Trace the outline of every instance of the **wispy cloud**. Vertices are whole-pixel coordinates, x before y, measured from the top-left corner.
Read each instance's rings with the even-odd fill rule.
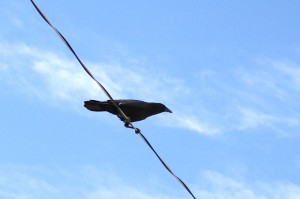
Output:
[[[202,180],[206,182],[200,184],[205,184],[205,188],[199,192],[199,196],[209,199],[263,199],[300,199],[300,186],[296,184],[289,182],[262,182],[256,181],[251,183],[244,179],[235,179],[214,171],[206,171],[202,173]]]
[[[298,78],[300,74],[299,72],[300,68],[297,64],[283,61],[260,60],[254,69],[239,71],[238,74],[241,80],[241,84],[244,84],[239,97],[243,97],[243,99],[240,98],[242,103],[237,103],[237,109],[239,117],[240,118],[237,123],[239,128],[243,129],[261,127],[271,127],[276,133],[277,129],[280,133],[285,128],[295,127],[295,128],[299,127],[299,101],[297,100],[300,96]]]
[[[180,113],[173,113],[173,115],[169,116],[160,116],[165,125],[170,126],[168,127],[173,127],[185,129],[197,132],[203,135],[210,136],[212,137],[220,134],[221,132],[222,134],[221,129],[219,129],[217,125],[209,124],[211,123],[201,121],[201,118],[196,116],[196,115],[191,114],[187,114],[183,112],[178,112]]]
[[[63,199],[67,198],[94,199],[98,198],[109,199],[125,198],[136,199],[140,198],[151,199],[160,199],[179,198],[190,197],[182,190],[167,190],[159,187],[165,187],[157,178],[156,183],[148,179],[144,179],[142,184],[130,183],[135,179],[126,180],[112,170],[102,170],[92,166],[87,166],[74,169],[49,169],[32,167],[8,165],[10,167],[0,167],[0,197],[10,199],[23,199],[27,198],[34,199],[38,199],[42,198],[47,199],[54,198]],[[195,193],[197,198],[214,199],[300,199],[300,186],[291,182],[278,182],[249,181],[246,179],[234,178],[215,171],[203,171],[200,176],[199,183],[196,183],[190,187]]]
[[[299,99],[300,95],[298,83],[299,70],[300,66],[298,64],[281,61],[259,60],[258,62],[248,63],[243,66],[231,67],[227,68],[225,74],[217,69],[208,69],[201,71],[197,74],[199,85],[198,89],[202,92],[197,93],[197,102],[194,102],[206,107],[204,114],[207,118],[211,118],[209,123],[214,124],[222,132],[227,132],[236,131],[268,129],[272,132],[282,135],[290,135],[292,131],[286,130],[292,128],[299,128]],[[197,117],[202,119],[203,117]]]
[[[164,103],[173,110],[174,114],[163,117],[160,123],[171,127],[180,128],[200,133],[200,134],[212,136],[229,131],[251,130],[262,127],[271,129],[276,132],[286,127],[290,128],[299,127],[299,103],[297,99],[299,95],[299,67],[295,64],[281,62],[261,61],[253,68],[242,68],[232,71],[227,71],[226,77],[217,71],[200,71],[190,86],[185,79],[157,73],[149,70],[145,67],[128,66],[124,63],[116,61],[112,63],[94,63],[86,61],[87,65],[95,76],[109,91],[115,99],[122,98],[133,98],[148,101],[158,101]],[[17,90],[45,101],[52,104],[75,109],[82,108],[82,101],[89,99],[107,100],[107,98],[92,80],[73,59],[66,58],[62,55],[20,43],[15,44],[2,42],[0,46],[0,55],[2,60],[0,67],[2,81],[11,85]]]
[[[293,88],[299,91],[300,81],[300,66],[293,63],[276,61],[270,61],[270,62],[274,68],[281,72],[285,77],[289,84],[285,85]]]
[[[29,95],[51,103],[64,102],[70,103],[71,102],[76,102],[76,96],[81,97],[86,94],[90,94],[95,95],[96,91],[96,88],[88,78],[76,68],[74,63],[66,59],[64,59],[53,53],[48,52],[44,52],[36,48],[23,44],[16,44],[0,43],[0,54],[3,60],[1,66],[5,82],[14,87],[18,90]]]
[[[275,116],[264,113],[256,110],[244,108],[241,108],[240,112],[241,112],[240,128],[242,129],[255,128],[259,126],[266,126],[271,125],[277,122],[278,122],[278,118],[275,117]]]
[[[138,199],[142,198],[149,199],[167,199],[172,198],[163,193],[157,193],[156,191],[150,190],[145,186],[135,186],[125,181],[113,172],[100,170],[90,166],[84,167],[73,171],[62,169],[49,170],[41,168],[21,167],[10,165],[11,168],[0,167],[0,197],[8,199],[41,199],[39,198],[47,199],[51,199],[55,198],[60,199],[65,199],[70,198],[77,199],[94,199],[98,198],[109,199],[116,199],[123,198]],[[148,183],[144,179],[143,184]]]
[[[75,109],[75,107],[82,107],[82,101],[88,99],[93,99],[106,100],[107,98],[92,80],[77,63],[61,56],[55,53],[45,51],[23,44],[0,43],[0,55],[3,59],[0,66],[1,74],[3,76],[2,81],[12,86],[17,90],[45,101],[45,102]],[[183,80],[170,77],[164,74],[154,74],[145,68],[131,68],[116,62],[112,64],[106,63],[86,63],[97,79],[103,84],[115,99],[122,98],[133,98],[149,101],[156,101],[165,103],[171,106],[174,112],[182,112],[181,116],[177,115],[174,122],[169,119],[164,119],[169,126],[187,129],[204,134],[215,134],[215,129],[212,129],[191,113],[185,113],[182,108],[176,100],[190,93],[190,88],[186,86]]]

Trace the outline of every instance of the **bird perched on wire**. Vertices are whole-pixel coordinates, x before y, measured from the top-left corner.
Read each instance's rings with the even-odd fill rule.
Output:
[[[172,111],[163,104],[161,103],[146,102],[138,100],[122,99],[124,100],[113,100],[116,104],[125,114],[129,118],[131,122],[134,122],[143,120],[150,116],[158,114],[163,112],[167,112],[172,113]],[[100,112],[105,111],[115,115],[119,117],[120,119],[121,120],[125,122],[125,127],[130,128],[129,124],[119,113],[117,109],[113,104],[111,100],[104,101],[90,100],[84,102],[84,105],[88,110],[93,111]]]

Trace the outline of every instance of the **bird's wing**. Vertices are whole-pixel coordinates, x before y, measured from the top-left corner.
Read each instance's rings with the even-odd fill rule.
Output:
[[[142,109],[146,108],[148,103],[143,101],[137,100],[121,100],[117,102],[119,103],[118,104],[120,108],[124,107],[129,108],[140,108]]]

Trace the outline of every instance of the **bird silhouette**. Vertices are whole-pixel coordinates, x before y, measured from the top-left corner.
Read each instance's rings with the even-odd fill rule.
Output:
[[[158,114],[163,112],[167,112],[172,113],[172,111],[163,104],[162,103],[146,102],[139,100],[126,99],[122,99],[120,100],[113,100],[116,104],[124,113],[129,118],[131,122],[135,122],[143,120],[150,116]],[[111,100],[104,101],[90,100],[84,102],[84,107],[91,111],[102,112],[108,112],[115,115],[119,117],[119,119],[125,122],[125,127],[130,128],[129,124],[113,104]]]

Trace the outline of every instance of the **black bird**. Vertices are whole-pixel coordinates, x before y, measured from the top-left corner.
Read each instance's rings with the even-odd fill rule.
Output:
[[[134,122],[143,120],[150,116],[158,114],[163,112],[167,112],[171,113],[173,112],[164,105],[165,104],[160,103],[146,102],[138,100],[122,99],[124,100],[113,100],[116,104],[124,113],[129,118],[131,122]],[[117,115],[120,119],[121,120],[125,122],[125,127],[129,127],[129,123],[120,115],[117,109],[113,104],[111,100],[103,101],[90,100],[84,102],[84,105],[88,110],[93,111],[101,112],[102,111],[106,111],[112,114]]]

